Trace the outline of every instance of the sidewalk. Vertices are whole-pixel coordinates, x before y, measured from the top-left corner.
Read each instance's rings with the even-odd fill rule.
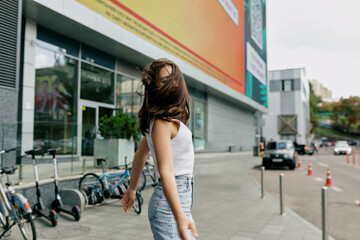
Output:
[[[279,215],[279,202],[267,193],[264,199],[260,199],[260,188],[251,176],[250,171],[253,167],[260,164],[260,159],[251,157],[251,153],[241,153],[211,153],[197,154],[194,168],[195,180],[194,204],[192,213],[199,233],[199,239],[209,239],[220,240],[224,239],[237,240],[247,240],[258,239],[271,240],[275,239],[284,240],[321,240],[321,231],[292,211],[286,208],[284,217]],[[100,206],[90,207],[83,212],[81,222],[76,222],[71,218],[63,215],[59,216],[59,222],[56,228],[50,227],[46,222],[39,219],[36,223],[38,234],[38,239],[69,239],[73,240],[88,239],[129,239],[133,240],[152,239],[152,235],[147,217],[148,203],[153,190],[148,188],[142,192],[144,200],[141,214],[137,215],[133,210],[125,214],[119,201],[110,202]],[[12,231],[12,236],[3,239],[18,239],[19,230],[15,227]]]

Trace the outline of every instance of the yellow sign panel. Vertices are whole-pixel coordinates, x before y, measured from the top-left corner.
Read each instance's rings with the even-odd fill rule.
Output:
[[[213,77],[237,91],[244,94],[245,88],[245,66],[244,62],[245,58],[244,47],[244,4],[243,0],[233,1],[233,8],[237,9],[238,14],[230,17],[218,0],[207,1],[203,0],[193,1],[137,0],[77,0],[77,1],[126,29],[130,31],[158,47],[164,50]],[[236,22],[234,16],[238,18]]]

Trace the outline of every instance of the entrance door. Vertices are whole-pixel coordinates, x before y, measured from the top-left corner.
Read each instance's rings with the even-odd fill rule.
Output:
[[[94,140],[96,137],[96,121],[97,109],[92,107],[84,106],[82,106],[82,133],[81,137],[82,141],[81,148],[81,155],[84,156],[93,156],[94,144]]]
[[[113,109],[99,104],[90,103],[82,102],[81,105],[81,113],[80,117],[81,129],[81,139],[79,142],[81,145],[81,156],[94,156],[94,139],[101,138],[97,130],[98,130],[99,119],[106,115],[109,117],[113,115]]]

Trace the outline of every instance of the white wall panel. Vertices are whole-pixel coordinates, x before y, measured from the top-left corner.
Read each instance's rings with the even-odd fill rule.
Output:
[[[73,20],[85,25],[86,26],[92,29],[96,30],[96,15],[99,15],[98,14],[88,8],[85,7],[81,4],[75,1],[71,0],[62,0],[64,3],[63,11],[56,10],[54,10],[59,12]],[[46,3],[47,6],[51,5],[50,3]],[[109,26],[103,26],[106,28]]]
[[[228,146],[235,146],[235,150],[240,150],[240,146],[243,151],[250,151],[254,145],[255,130],[253,125],[254,123],[254,113],[231,104],[208,94],[207,114],[208,112],[207,121],[207,141],[209,149],[220,150],[228,150]]]

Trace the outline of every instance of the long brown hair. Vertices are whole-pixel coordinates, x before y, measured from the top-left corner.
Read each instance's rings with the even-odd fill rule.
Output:
[[[190,97],[187,88],[183,75],[178,66],[172,61],[165,59],[159,59],[153,61],[146,67],[142,73],[142,79],[141,81],[144,86],[143,98],[144,97],[142,106],[138,114],[139,120],[139,129],[144,136],[148,131],[150,121],[155,118],[162,119],[169,122],[173,119],[177,119],[181,121],[185,124],[187,123],[190,115],[189,102]],[[164,66],[170,66],[172,69],[171,73],[167,76],[160,79],[159,72]]]

